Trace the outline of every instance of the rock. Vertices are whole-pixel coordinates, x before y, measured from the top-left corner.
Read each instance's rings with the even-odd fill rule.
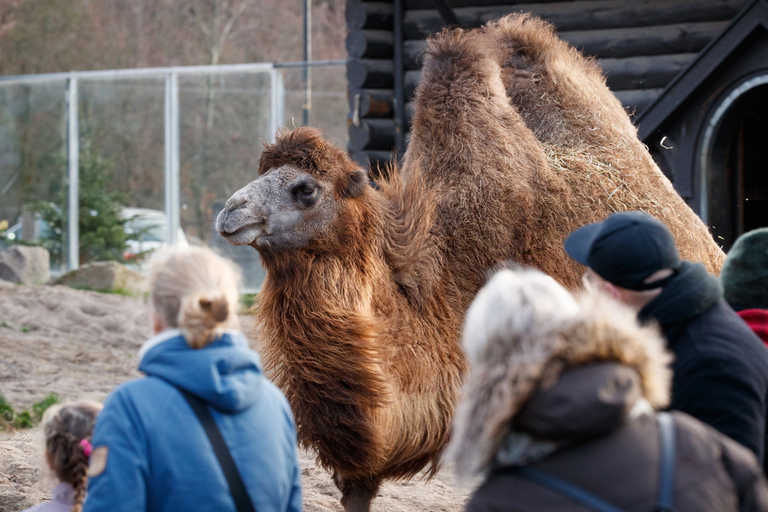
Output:
[[[30,284],[42,284],[47,282],[50,278],[50,254],[45,248],[36,246],[24,246],[19,245],[0,251],[0,279],[17,283]]]
[[[147,278],[142,274],[114,261],[88,263],[75,270],[68,272],[53,282],[56,284],[61,284],[75,288],[123,293],[137,296],[147,290]]]

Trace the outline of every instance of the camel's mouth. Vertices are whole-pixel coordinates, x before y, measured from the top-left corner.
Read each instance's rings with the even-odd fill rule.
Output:
[[[226,209],[221,211],[217,218],[216,224],[216,228],[220,235],[229,243],[233,245],[248,245],[253,243],[264,236],[268,236],[265,231],[265,223],[263,219],[256,221],[250,221],[237,213],[237,211],[231,212]]]
[[[224,232],[219,230],[220,235],[229,243],[233,245],[249,245],[262,239],[269,236],[263,232],[262,225],[258,223],[251,224],[242,226],[231,232]]]

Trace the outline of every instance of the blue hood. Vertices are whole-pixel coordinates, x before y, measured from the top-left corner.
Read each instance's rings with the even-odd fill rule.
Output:
[[[178,387],[186,390],[223,412],[237,412],[251,407],[261,396],[262,373],[258,355],[250,349],[244,336],[240,332],[228,331],[201,349],[191,349],[180,330],[174,329],[165,331],[147,341],[139,352],[139,370],[149,376],[158,377]]]

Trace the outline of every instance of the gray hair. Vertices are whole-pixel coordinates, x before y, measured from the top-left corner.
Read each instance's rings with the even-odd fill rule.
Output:
[[[519,338],[537,338],[578,314],[579,308],[573,296],[551,277],[533,269],[505,269],[496,273],[479,292],[467,312],[463,335],[463,348],[472,366],[492,359],[497,355],[494,347],[500,344],[506,345]]]

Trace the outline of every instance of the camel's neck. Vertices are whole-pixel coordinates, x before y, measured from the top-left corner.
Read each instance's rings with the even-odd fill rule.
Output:
[[[370,362],[378,360],[375,344],[378,328],[373,302],[375,293],[384,293],[385,261],[375,241],[375,226],[367,225],[360,228],[361,235],[339,250],[314,253],[297,251],[282,256],[262,258],[268,271],[259,299],[256,315],[262,334],[262,349],[265,365],[276,373],[276,379],[283,389],[296,384],[296,380],[313,381],[318,377],[313,373],[322,369],[326,377],[345,382],[351,378],[366,382],[378,379]],[[348,368],[355,359],[365,371],[354,378]]]
[[[329,313],[339,309],[348,311],[364,309],[369,301],[372,288],[381,281],[381,258],[375,258],[370,249],[348,247],[343,253],[328,253],[320,255],[307,253],[297,254],[279,261],[266,262],[267,276],[262,289],[260,302],[270,301],[289,309],[295,306],[304,308],[306,314],[316,314]]]

